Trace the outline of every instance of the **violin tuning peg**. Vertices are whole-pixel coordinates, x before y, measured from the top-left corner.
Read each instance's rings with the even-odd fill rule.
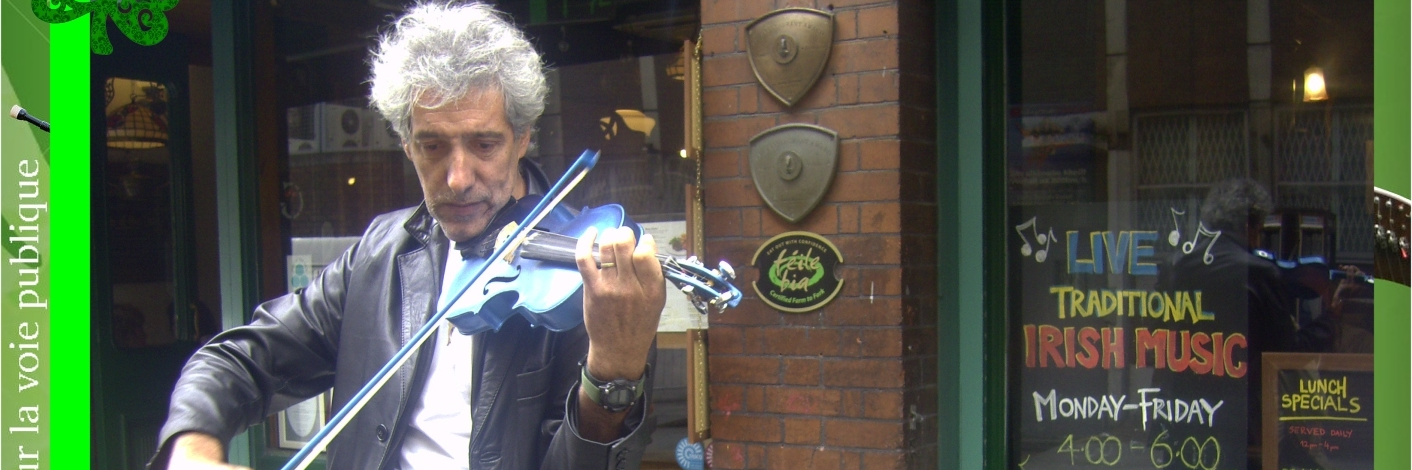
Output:
[[[689,295],[693,293],[695,289],[694,290],[694,286],[689,285],[685,285],[681,287],[681,291]]]
[[[718,262],[718,269],[723,275],[719,276],[728,281],[735,278],[736,274],[731,265],[724,261]]]

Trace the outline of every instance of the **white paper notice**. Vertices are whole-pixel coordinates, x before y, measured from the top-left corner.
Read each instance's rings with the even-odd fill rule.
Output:
[[[707,327],[707,317],[698,313],[684,294],[669,281],[665,281],[667,292],[666,302],[658,328],[658,332],[684,332],[688,329],[703,329]],[[641,223],[643,230],[653,236],[656,242],[658,253],[683,258],[687,255],[685,244],[686,232],[686,222],[677,221]]]

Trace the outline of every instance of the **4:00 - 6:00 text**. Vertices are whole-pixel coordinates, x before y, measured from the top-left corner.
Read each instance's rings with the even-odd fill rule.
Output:
[[[1213,436],[1208,436],[1203,441],[1195,437],[1187,437],[1179,442],[1167,438],[1168,432],[1163,430],[1148,447],[1149,458],[1155,468],[1164,469],[1179,461],[1182,467],[1192,470],[1213,470],[1217,468],[1221,459],[1221,450],[1219,441]],[[1110,435],[1104,436],[1091,436],[1084,440],[1082,447],[1076,447],[1074,435],[1070,434],[1055,452],[1069,454],[1071,466],[1078,463],[1077,454],[1081,453],[1088,464],[1114,466],[1120,461],[1123,455],[1123,443],[1118,437]],[[1141,444],[1134,444],[1133,449],[1142,449]]]

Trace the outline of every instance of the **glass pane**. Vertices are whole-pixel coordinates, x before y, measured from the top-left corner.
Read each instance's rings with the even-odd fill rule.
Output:
[[[1012,363],[1009,403],[1012,464],[1034,469],[1095,465],[1135,468],[1316,468],[1370,468],[1371,382],[1360,366],[1372,353],[1372,285],[1362,273],[1372,273],[1375,250],[1369,169],[1372,144],[1372,4],[1370,0],[1251,2],[1013,0],[1008,3],[1007,60],[1008,298]]]
[[[355,237],[360,236],[376,215],[417,204],[422,199],[415,173],[394,136],[388,136],[387,127],[377,113],[355,98],[288,108],[289,144],[288,179],[284,184],[282,215],[289,222],[291,236],[296,240],[306,238]],[[327,264],[331,259],[315,259],[317,265]],[[296,250],[293,255],[308,255],[312,254]],[[329,254],[335,257],[342,252],[341,248]]]
[[[585,149],[597,149],[602,151],[601,161],[591,176],[583,181],[567,199],[572,207],[593,206],[614,203],[622,205],[633,219],[639,222],[684,221],[688,162],[682,155],[684,134],[683,113],[683,81],[666,73],[679,54],[657,55],[560,67],[550,74],[551,85],[557,92],[551,94],[545,116],[540,119],[539,150],[531,154],[552,175],[560,174]]]
[[[106,123],[107,159],[104,175],[108,241],[108,265],[112,281],[113,343],[120,348],[141,348],[174,343],[177,339],[173,306],[176,295],[173,271],[175,266],[172,215],[169,138],[167,116],[167,88],[160,83],[110,77],[106,82]]]

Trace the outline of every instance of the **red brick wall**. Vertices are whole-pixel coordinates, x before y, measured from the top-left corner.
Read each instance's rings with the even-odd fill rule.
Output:
[[[738,308],[711,317],[709,364],[714,467],[724,469],[853,469],[936,468],[936,337],[935,100],[933,18],[931,2],[922,0],[702,0],[705,221],[706,247],[709,257],[727,259],[742,267],[740,284],[748,295]],[[748,138],[773,126],[793,122],[816,124],[838,132],[841,144],[838,173],[823,202],[798,224],[791,224],[765,206],[749,177]],[[821,9],[835,13],[835,41],[824,73],[800,102],[788,109],[756,84],[745,53],[744,26],[770,10],[793,6]],[[823,309],[801,314],[778,312],[759,301],[748,286],[759,274],[746,265],[758,247],[770,237],[789,230],[809,230],[830,239],[843,252],[844,291]]]

